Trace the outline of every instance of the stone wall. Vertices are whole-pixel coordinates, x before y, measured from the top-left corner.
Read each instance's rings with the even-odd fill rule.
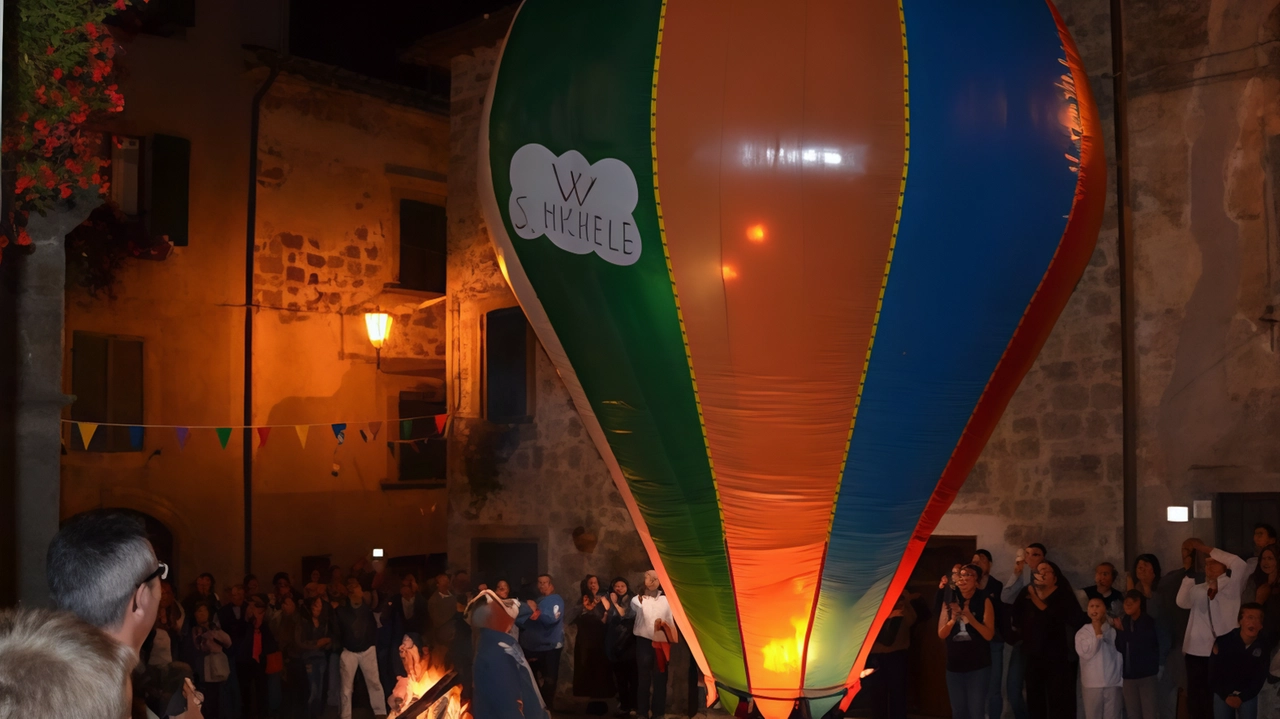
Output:
[[[241,425],[249,101],[267,73],[263,66],[247,72],[236,3],[201,3],[197,24],[181,42],[141,35],[128,43],[128,72],[120,81],[130,103],[111,129],[142,136],[159,132],[191,139],[190,243],[162,262],[127,262],[114,301],[69,289],[64,389],[71,391],[71,337],[76,330],[141,338],[144,344],[144,420],[151,425],[200,425],[181,449],[172,428],[148,429],[141,452],[94,454],[73,451],[62,459],[62,517],[97,506],[143,511],[166,525],[175,537],[174,557],[165,557],[182,583],[210,570],[225,587],[243,574],[243,451],[254,453],[254,569],[261,575],[284,569],[298,575],[302,556],[327,555],[342,566],[380,546],[389,557],[445,552],[445,490],[383,491],[382,482],[395,477],[396,461],[386,448],[394,423],[366,444],[358,434],[368,421],[395,420],[399,391],[419,391],[444,398],[444,305],[418,306],[430,297],[387,290],[397,279],[398,199],[445,202],[449,120],[439,115],[306,80],[290,71],[280,75],[262,105],[254,289],[254,422],[275,426],[266,443],[245,447],[238,429],[222,449],[210,427]],[[361,314],[377,307],[396,316],[379,372]],[[345,443],[339,446],[327,423],[349,422]],[[311,423],[305,448],[291,427]]]
[[[1216,492],[1280,492],[1280,365],[1275,324],[1280,286],[1280,241],[1277,228],[1280,169],[1280,4],[1275,0],[1185,0],[1175,3],[1132,0],[1126,3],[1126,41],[1129,82],[1139,399],[1138,454],[1139,504],[1138,531],[1143,547],[1157,550],[1162,561],[1176,564],[1180,540],[1194,532],[1212,543],[1214,520],[1193,520],[1190,526],[1165,522],[1164,507],[1212,498]]]

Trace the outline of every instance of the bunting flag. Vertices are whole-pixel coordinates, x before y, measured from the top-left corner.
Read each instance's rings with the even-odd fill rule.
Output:
[[[331,427],[339,446],[343,445],[345,441],[345,430],[347,426],[345,423],[333,423]]]
[[[82,441],[83,447],[88,448],[99,425],[98,423],[81,422],[77,423]]]
[[[408,440],[412,438],[413,426],[413,419],[408,419],[406,420],[401,420],[400,425],[400,435],[401,440]]]
[[[232,429],[228,427],[220,427],[215,429],[217,435],[221,446],[225,450],[228,444]]]
[[[140,450],[143,448],[144,432],[144,428],[140,426],[130,426],[129,428],[130,443],[133,450]]]
[[[383,421],[376,421],[371,423],[370,421],[369,426],[373,439],[376,440],[383,426]]]
[[[189,437],[189,429],[185,427],[174,427],[180,450],[184,449]]]
[[[395,443],[390,441],[386,442],[389,453],[394,457],[395,455]]]
[[[359,434],[363,442],[366,443],[369,441],[369,436],[366,431],[362,429],[363,430],[359,430]]]
[[[435,416],[435,424],[438,434],[443,435],[448,419],[448,414],[440,414]]]
[[[309,425],[296,425],[295,430],[299,438],[301,446],[305,448],[309,431]]]
[[[259,448],[264,447],[268,440],[272,427],[259,427],[257,431],[259,438]]]

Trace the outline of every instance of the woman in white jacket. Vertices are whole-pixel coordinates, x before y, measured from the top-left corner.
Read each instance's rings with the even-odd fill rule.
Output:
[[[1100,599],[1094,598],[1089,600],[1087,611],[1090,622],[1079,629],[1075,637],[1075,647],[1080,660],[1080,672],[1085,719],[1121,719],[1123,702],[1122,658],[1115,646],[1115,628],[1108,622],[1107,605]]]

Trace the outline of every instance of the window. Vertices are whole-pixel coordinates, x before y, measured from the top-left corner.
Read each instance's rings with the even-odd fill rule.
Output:
[[[135,216],[139,214],[141,185],[140,180],[141,149],[142,143],[140,138],[114,135],[110,139],[110,165],[111,179],[110,198],[125,215]]]
[[[445,402],[432,400],[422,392],[400,392],[398,405],[399,417],[403,420],[413,419],[410,426],[401,426],[399,438],[403,440],[426,440],[411,442],[403,442],[398,445],[398,480],[403,481],[438,481],[444,486],[447,464],[447,440],[438,432],[434,417],[447,412]]]
[[[189,239],[190,140],[166,135],[155,135],[145,138],[120,135],[109,135],[105,137],[107,148],[104,153],[110,161],[111,185],[111,200],[128,216],[145,219],[149,234],[155,237],[165,237],[176,246],[187,246]]]
[[[500,424],[532,421],[533,353],[536,342],[521,308],[513,307],[491,311],[485,316],[484,391],[485,416],[489,421]]]
[[[140,425],[143,421],[143,346],[140,340],[105,336],[76,331],[73,335],[72,360],[72,392],[76,398],[71,407],[71,418],[75,421],[129,425]],[[102,426],[93,434],[87,452],[125,452],[142,450],[142,430],[124,426]],[[71,450],[85,451],[79,431],[72,431]]]
[[[447,256],[446,247],[447,221],[445,207],[403,198],[400,202],[400,248],[399,253],[400,265],[399,284],[401,288],[439,293],[445,293]]]
[[[136,3],[124,11],[107,18],[106,24],[132,31],[164,37],[172,37],[195,25],[195,8],[196,0],[149,0],[145,3]]]

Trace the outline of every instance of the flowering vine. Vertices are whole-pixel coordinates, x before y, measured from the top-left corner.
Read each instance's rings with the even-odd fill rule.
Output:
[[[137,0],[18,0],[16,15],[16,40],[5,59],[3,138],[0,143],[4,169],[13,179],[13,200],[0,237],[0,251],[12,241],[25,246],[32,241],[25,227],[30,211],[47,214],[79,190],[94,190],[105,196],[109,191],[108,163],[101,150],[101,134],[87,131],[86,124],[99,115],[123,111],[124,98],[112,78],[118,45],[103,21],[128,7]]]

